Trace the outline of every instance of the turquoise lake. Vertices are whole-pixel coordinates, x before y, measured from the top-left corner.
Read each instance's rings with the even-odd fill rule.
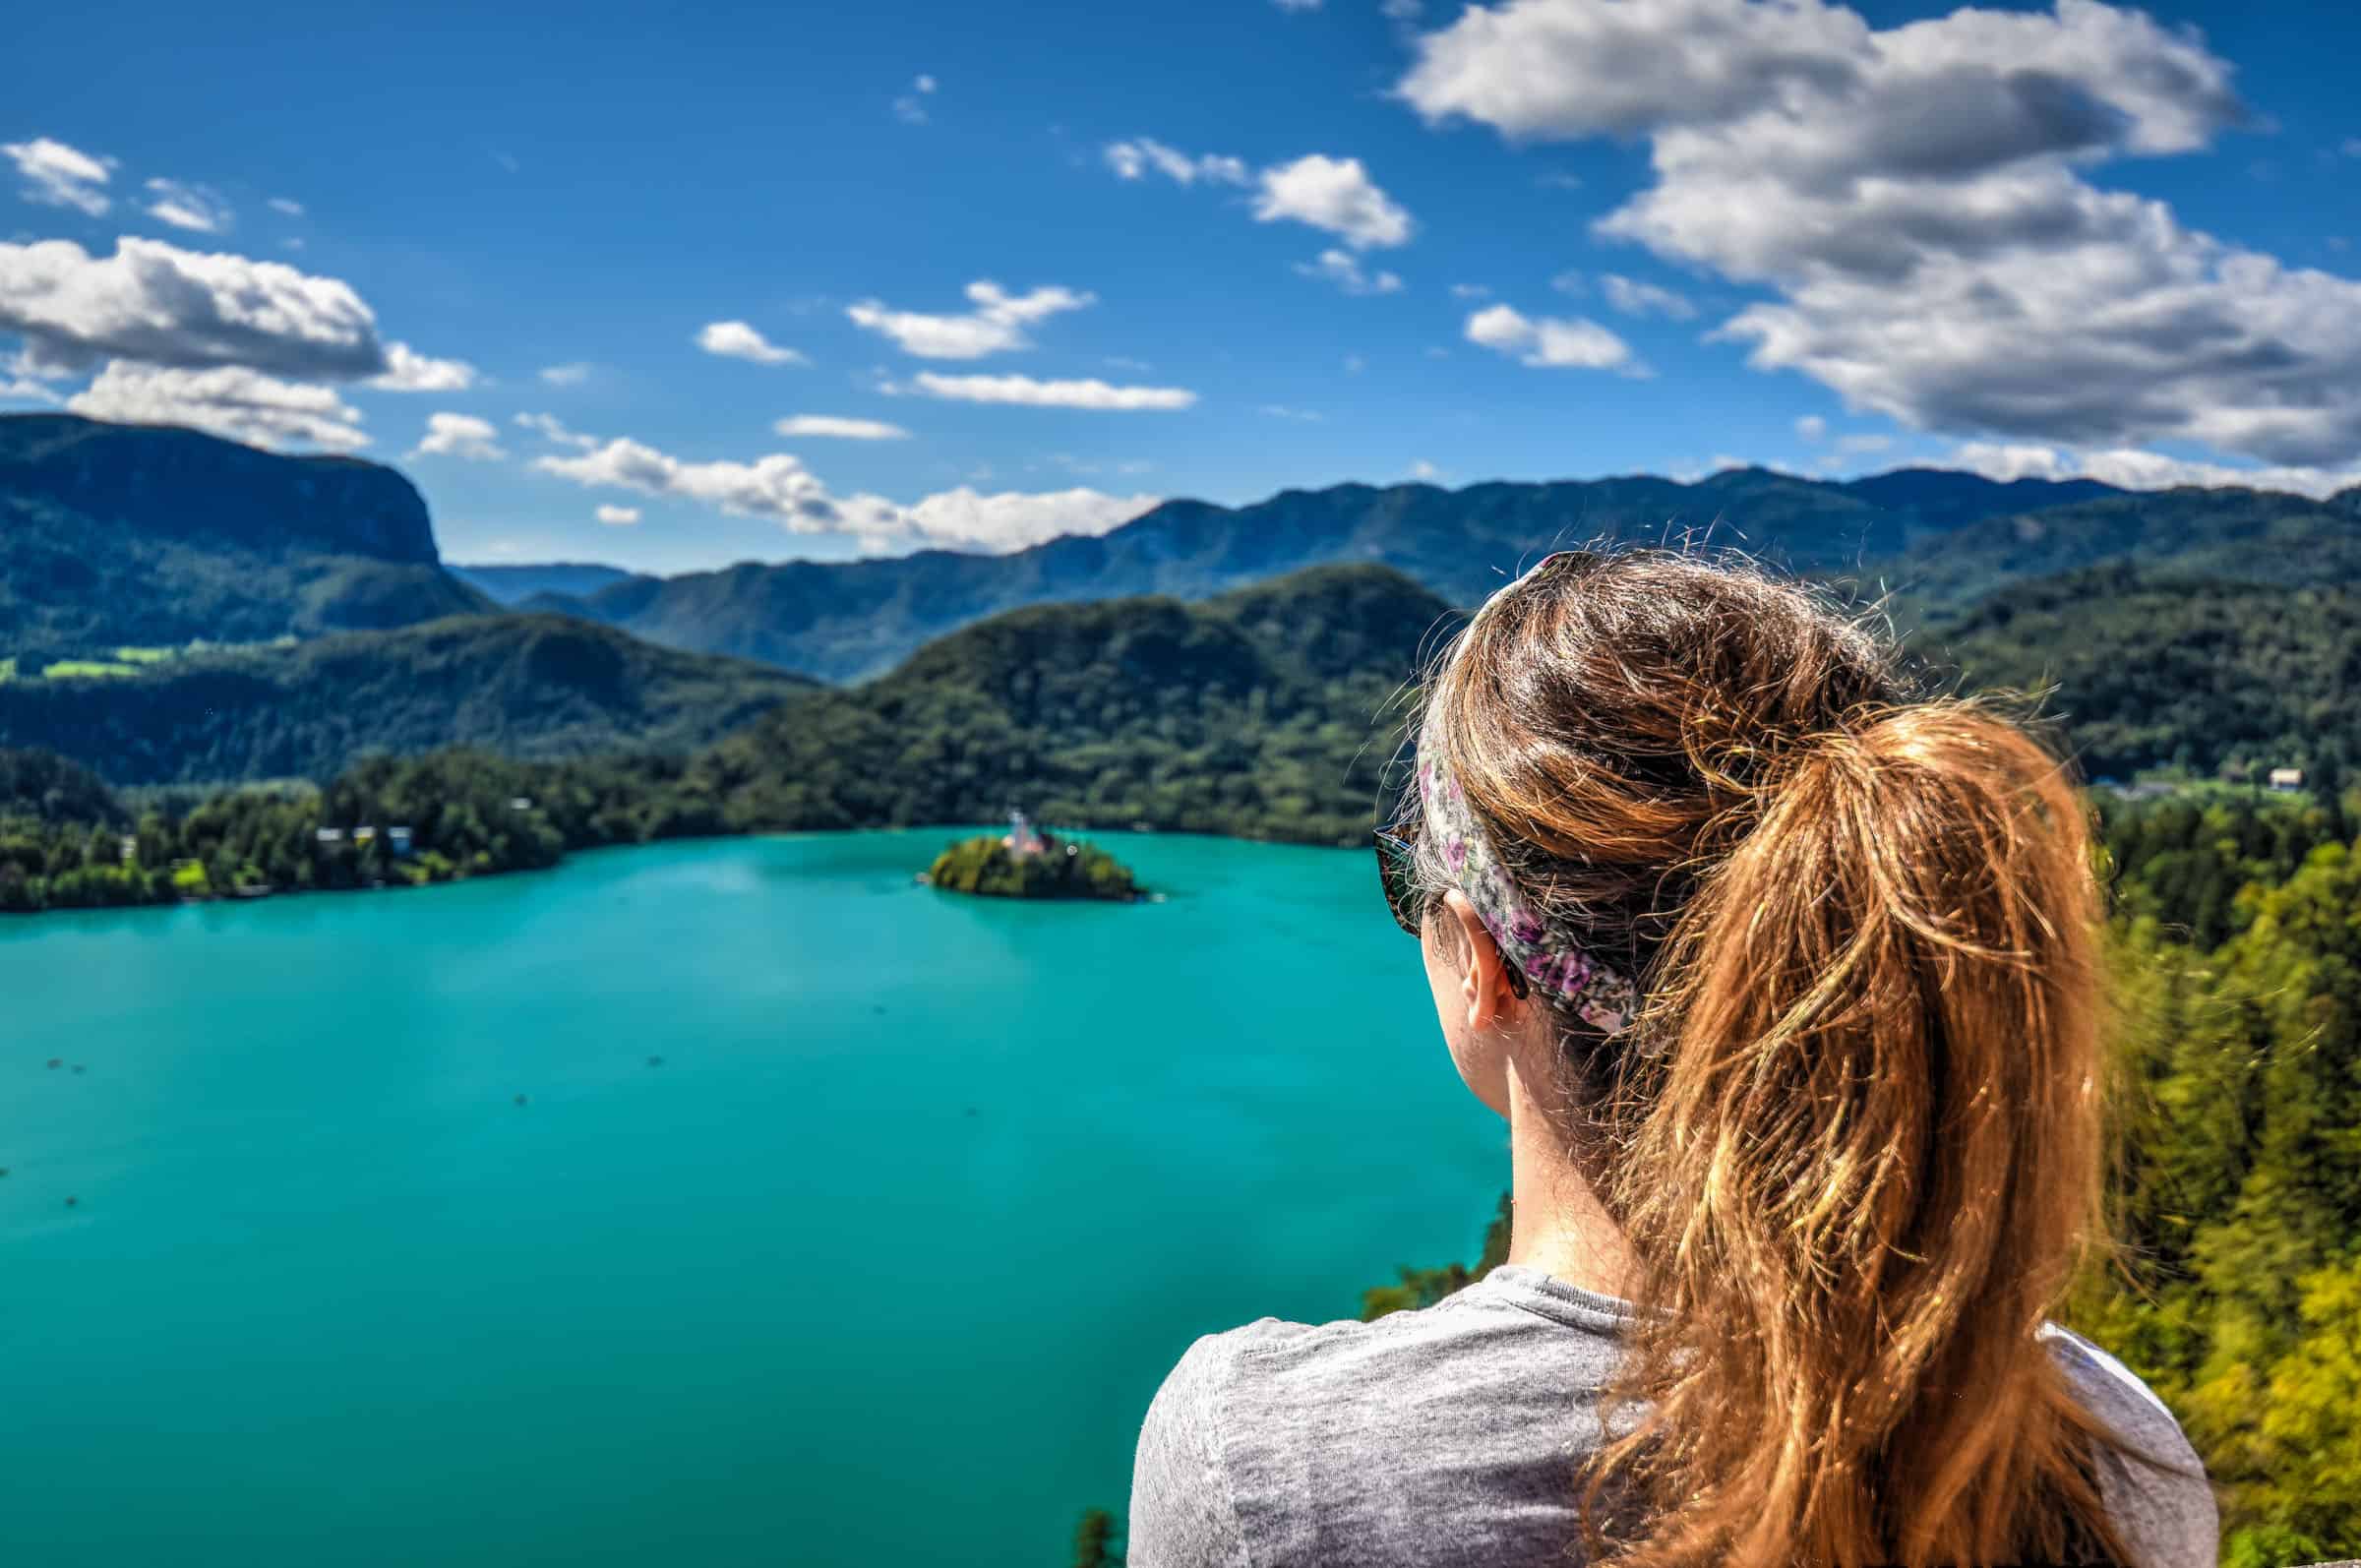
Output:
[[[1440,1044],[1416,949],[1384,914],[1367,855],[1157,835],[1098,836],[1169,901],[1133,907],[994,903],[912,885],[949,831],[725,840],[579,856],[558,871],[426,890],[0,922],[0,1132],[1,1561],[52,1568],[857,1564],[1060,1566],[1084,1507],[1123,1509],[1136,1425],[1161,1375],[1195,1336],[1262,1316],[1343,1318],[1399,1264],[1470,1259],[1507,1175],[1504,1129],[1461,1089]]]

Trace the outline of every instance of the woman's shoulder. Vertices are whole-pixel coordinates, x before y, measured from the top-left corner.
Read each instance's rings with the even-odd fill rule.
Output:
[[[2210,1566],[2217,1554],[2218,1511],[2203,1463],[2165,1403],[2129,1366],[2089,1339],[2052,1322],[2041,1333],[2065,1370],[2077,1399],[2114,1437],[2113,1449],[2097,1456],[2101,1490],[2110,1514],[2144,1564]]]

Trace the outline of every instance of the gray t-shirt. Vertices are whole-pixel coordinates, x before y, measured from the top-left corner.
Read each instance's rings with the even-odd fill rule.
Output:
[[[1562,1565],[1579,1538],[1574,1461],[1601,1441],[1600,1398],[1614,1371],[1631,1307],[1526,1267],[1508,1264],[1432,1307],[1361,1322],[1302,1325],[1269,1318],[1196,1341],[1166,1379],[1148,1412],[1137,1446],[1126,1557],[1132,1568],[1359,1568]],[[2211,1568],[2217,1557],[2217,1512],[2198,1459],[2163,1404],[2128,1369],[2081,1337],[2057,1327],[2044,1330],[2080,1397],[2134,1452],[2153,1457],[2165,1470],[2102,1453],[2098,1462],[2104,1500],[2139,1568]]]

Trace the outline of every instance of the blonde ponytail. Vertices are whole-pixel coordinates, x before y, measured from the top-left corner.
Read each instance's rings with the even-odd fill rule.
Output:
[[[1649,1414],[1603,1461],[1642,1487],[1655,1523],[1648,1539],[1616,1559],[1634,1568],[1712,1563],[1864,1565],[2062,1561],[2093,1540],[2115,1549],[2088,1466],[2093,1430],[2036,1333],[2102,1221],[2103,1156],[2095,889],[2083,806],[2056,762],[2017,727],[1963,701],[1905,706],[1807,741],[1749,833],[1703,883],[1666,943],[1658,997],[1665,1055],[1613,1183],[1619,1212],[1647,1273],[1641,1295],[1666,1311],[1638,1336],[1630,1377]]]

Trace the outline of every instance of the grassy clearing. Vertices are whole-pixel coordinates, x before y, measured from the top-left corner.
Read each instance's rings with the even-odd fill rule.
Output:
[[[49,663],[42,672],[43,678],[51,680],[95,677],[131,677],[141,674],[141,665],[117,661],[82,660],[63,660]]]

